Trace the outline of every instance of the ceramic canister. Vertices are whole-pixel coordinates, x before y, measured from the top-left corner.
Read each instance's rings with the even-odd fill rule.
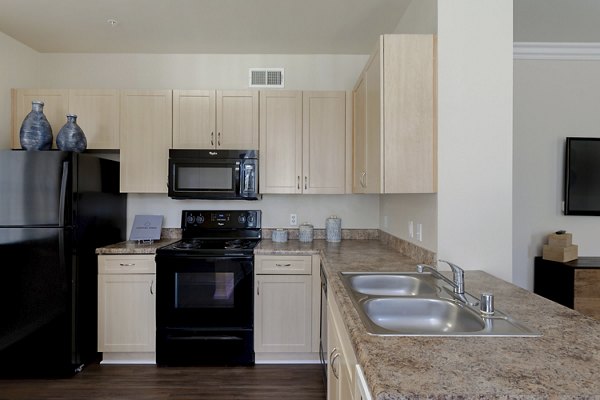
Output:
[[[299,226],[299,241],[304,242],[312,242],[313,240],[313,233],[314,229],[312,224],[304,223]]]
[[[334,215],[333,215],[326,219],[326,240],[329,242],[337,242],[341,241],[341,219]]]
[[[275,229],[272,233],[272,241],[275,242],[286,242],[288,239],[288,234],[287,230],[281,229]]]

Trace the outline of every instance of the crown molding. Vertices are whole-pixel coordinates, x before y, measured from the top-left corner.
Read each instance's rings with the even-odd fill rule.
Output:
[[[591,60],[596,61],[600,60],[600,43],[594,42],[587,43],[581,42],[515,42],[513,45],[513,57],[516,61],[517,59],[528,60]]]

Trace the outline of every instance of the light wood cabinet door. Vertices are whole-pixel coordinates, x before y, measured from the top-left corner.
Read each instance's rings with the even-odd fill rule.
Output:
[[[437,163],[436,74],[436,43],[434,35],[383,35],[383,71],[384,87],[382,104],[384,108],[383,117],[384,132],[383,141],[384,168],[383,193],[429,193],[437,191]]]
[[[312,352],[312,336],[313,332],[312,325],[312,277],[308,275],[255,275],[255,352]]]
[[[260,148],[259,155],[260,159],[259,182],[261,193],[302,193],[301,183],[302,167],[302,91],[260,91]]]
[[[216,92],[213,90],[173,90],[173,148],[178,149],[211,149],[216,147]]]
[[[329,92],[323,91],[303,92],[303,175],[301,184],[305,194],[344,194],[346,189],[346,93],[339,91]]]
[[[381,147],[382,143],[382,127],[381,123],[382,119],[381,97],[382,91],[381,66],[381,53],[378,46],[368,63],[365,72],[366,97],[365,106],[366,129],[365,148],[365,169],[366,173],[364,179],[365,193],[380,193],[382,186],[382,162],[383,160]]]
[[[32,109],[32,101],[36,100],[40,100],[44,102],[43,111],[52,129],[53,139],[53,148],[56,148],[56,136],[63,125],[67,122],[66,116],[69,112],[69,92],[65,89],[12,89],[11,93],[12,97],[12,126],[13,134],[12,149],[21,149],[20,138],[20,130],[23,120]]]
[[[217,129],[216,148],[225,149],[259,150],[259,98],[258,91],[217,91],[216,96],[216,108],[217,116],[216,123]]]
[[[155,274],[99,274],[98,279],[98,352],[155,352]]]
[[[93,89],[85,90],[69,89],[69,113],[77,115],[77,123],[83,131],[86,137],[87,145],[87,149],[91,150],[98,149],[119,149],[119,90],[111,90]]]
[[[120,93],[120,138],[121,192],[140,193],[167,193],[168,152],[172,144],[172,92],[168,90],[127,90]]]
[[[353,193],[366,193],[366,188],[366,125],[366,79],[363,73],[353,93],[353,186]]]
[[[355,372],[357,361],[355,353],[336,302],[333,297],[328,297],[327,320],[327,343],[329,359],[328,365],[327,386],[327,400],[338,400],[354,399],[356,382],[355,381]]]

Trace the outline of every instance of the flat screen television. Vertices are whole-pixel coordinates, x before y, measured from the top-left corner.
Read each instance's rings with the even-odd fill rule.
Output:
[[[600,215],[600,138],[576,137],[566,137],[565,162],[564,197],[564,215]]]

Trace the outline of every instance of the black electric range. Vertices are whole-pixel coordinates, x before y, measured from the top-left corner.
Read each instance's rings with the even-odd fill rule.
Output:
[[[156,250],[156,263],[157,288],[156,295],[156,360],[158,366],[181,365],[254,365],[253,330],[253,305],[254,263],[253,250],[261,238],[261,210],[220,211],[184,210],[182,214],[182,240]]]

